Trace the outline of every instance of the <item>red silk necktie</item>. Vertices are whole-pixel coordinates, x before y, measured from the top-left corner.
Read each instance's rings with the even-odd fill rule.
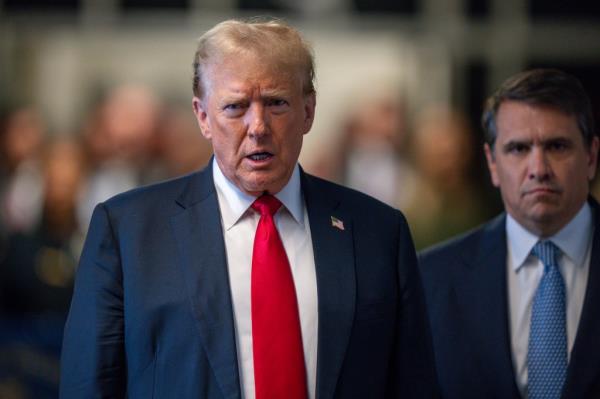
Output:
[[[280,207],[282,202],[270,195],[263,195],[252,204],[252,208],[261,215],[256,232],[253,250],[251,284],[251,306],[254,370],[256,399],[307,399],[306,374],[296,293],[291,271],[287,256],[274,222],[273,216]]]

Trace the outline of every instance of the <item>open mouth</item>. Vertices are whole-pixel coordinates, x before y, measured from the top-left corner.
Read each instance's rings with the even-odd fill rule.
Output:
[[[254,153],[246,157],[254,161],[264,161],[270,159],[274,155],[268,152],[256,152],[258,153]]]

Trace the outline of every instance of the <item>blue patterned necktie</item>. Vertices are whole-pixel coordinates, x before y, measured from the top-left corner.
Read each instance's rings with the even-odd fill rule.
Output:
[[[560,272],[557,259],[560,250],[551,241],[540,241],[534,247],[531,253],[541,260],[544,266],[544,272],[533,301],[528,350],[528,399],[556,399],[560,398],[566,376],[567,366],[567,336],[566,331],[565,288],[564,281]]]

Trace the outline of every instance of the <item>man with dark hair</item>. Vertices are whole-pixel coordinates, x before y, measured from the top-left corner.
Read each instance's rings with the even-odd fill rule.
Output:
[[[434,342],[434,350],[442,397],[451,399],[480,398],[600,398],[600,351],[594,350],[600,330],[600,238],[596,231],[600,225],[600,207],[589,195],[589,184],[596,172],[599,139],[594,135],[590,102],[579,81],[566,73],[548,68],[520,73],[507,80],[487,101],[482,120],[486,136],[485,153],[493,184],[499,188],[506,212],[479,228],[422,252],[420,260]]]
[[[279,21],[255,22],[225,21],[201,36],[194,62],[193,110],[204,137],[211,141],[215,156],[206,169],[178,179],[122,194],[96,206],[78,270],[74,294],[65,333],[61,372],[61,398],[256,398],[260,399],[357,398],[435,398],[436,382],[423,294],[410,233],[403,214],[369,197],[304,173],[297,163],[304,135],[311,129],[315,110],[314,68],[311,50],[296,30]]]

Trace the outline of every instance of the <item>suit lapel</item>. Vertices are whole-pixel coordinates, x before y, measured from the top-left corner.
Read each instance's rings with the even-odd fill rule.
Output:
[[[191,178],[190,182],[177,201],[185,210],[172,218],[171,224],[178,243],[181,268],[200,336],[209,362],[225,398],[240,398],[240,391],[232,308],[224,242],[217,197],[212,178],[212,170],[210,166]]]
[[[518,395],[513,369],[509,329],[506,272],[506,260],[507,252],[505,228],[505,218],[503,214],[486,226],[474,255],[472,252],[462,254],[462,260],[466,267],[461,282],[457,283],[457,297],[460,302],[460,308],[470,310],[459,316],[465,318],[466,331],[474,333],[473,342],[477,347],[476,353],[481,353],[479,368],[487,380],[486,384],[497,397],[504,398],[512,398]]]
[[[353,322],[356,297],[352,221],[350,216],[342,211],[338,199],[332,197],[316,179],[302,172],[302,187],[308,213],[315,261],[318,296],[318,324],[317,385],[317,398],[329,398],[333,397],[348,345]],[[333,226],[332,216],[343,222],[343,229]]]
[[[594,229],[592,241],[592,251],[590,260],[588,280],[584,302],[569,363],[563,398],[571,398],[582,397],[591,383],[598,380],[598,376],[600,364],[600,352],[589,348],[594,348],[600,335],[600,318],[598,314],[600,306],[600,230],[600,207],[596,201],[590,198],[589,202],[592,208],[594,220]]]

